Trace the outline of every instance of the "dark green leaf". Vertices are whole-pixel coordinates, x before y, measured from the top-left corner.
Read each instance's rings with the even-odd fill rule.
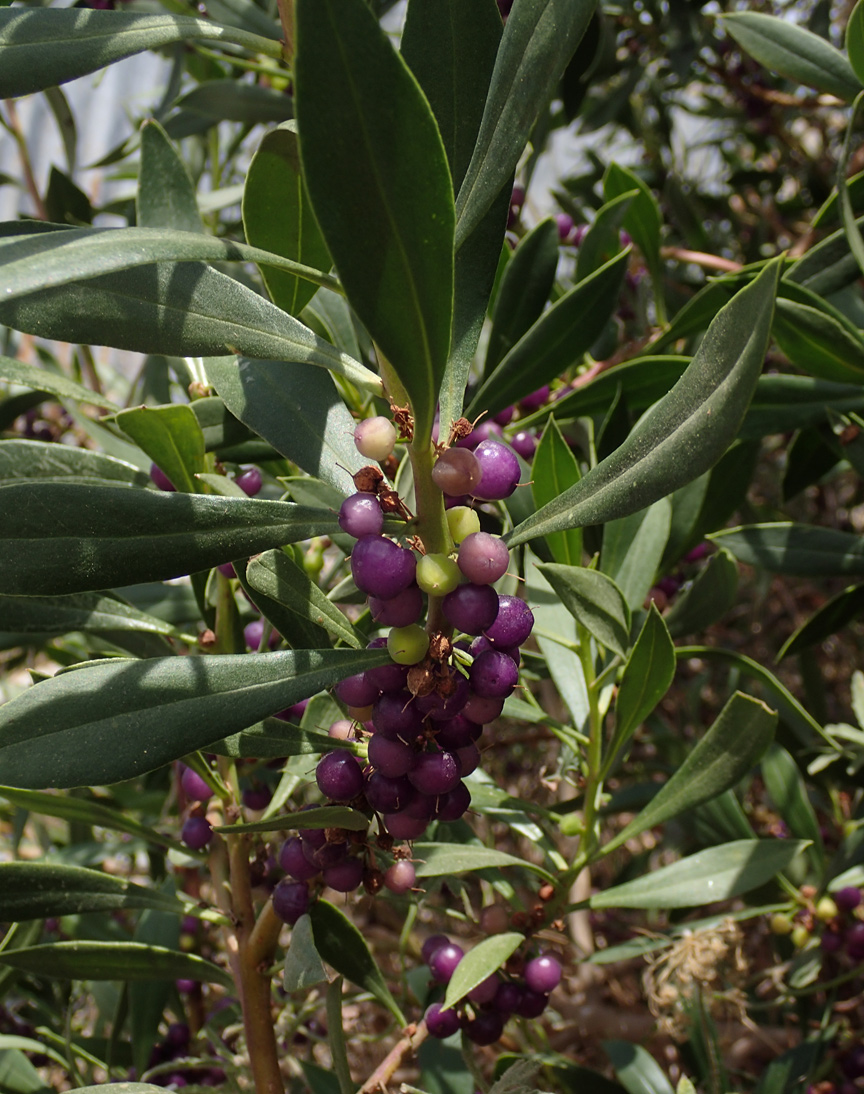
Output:
[[[353,442],[354,422],[333,380],[325,371],[301,364],[271,361],[223,358],[209,361],[207,365],[208,378],[233,414],[309,474],[328,482],[344,495],[355,492],[351,476],[367,462],[358,452]]]
[[[552,500],[579,480],[581,476],[578,463],[570,447],[564,439],[554,419],[551,415],[537,447],[532,465],[532,492],[535,506],[539,508]],[[580,529],[570,529],[550,534],[546,539],[554,559],[559,563],[574,566],[582,565],[582,534]]]
[[[606,1040],[601,1043],[628,1094],[674,1094],[672,1086],[652,1056],[640,1045],[621,1040]]]
[[[807,845],[806,841],[780,840],[751,840],[747,839],[710,848],[684,858],[670,866],[654,870],[632,881],[600,891],[590,898],[591,908],[674,908],[693,907],[725,900],[765,885],[776,873],[783,870]]]
[[[864,340],[853,324],[813,293],[808,293],[813,302],[778,298],[772,331],[780,347],[794,366],[816,377],[840,383],[864,382]]]
[[[224,121],[242,122],[250,125],[265,122],[283,122],[291,117],[293,112],[291,100],[283,91],[260,84],[243,83],[231,78],[210,80],[198,85],[179,98],[176,103],[179,113],[169,120],[166,127],[179,136],[173,123],[188,115],[199,115],[215,124]],[[194,117],[187,131],[198,131]]]
[[[845,101],[851,101],[861,90],[861,83],[846,57],[822,37],[788,20],[757,12],[738,12],[721,15],[722,26],[748,53],[767,68],[789,79],[834,95]]]
[[[37,391],[44,391],[56,395],[58,399],[90,404],[112,410],[116,409],[115,405],[101,394],[92,391],[59,373],[22,362],[9,357],[0,355],[0,381],[30,388]]]
[[[147,14],[71,8],[63,9],[17,9],[0,10],[0,47],[3,57],[0,98],[12,98],[55,86],[141,52],[188,40],[200,39],[233,43],[281,60],[281,47],[279,43],[201,19],[171,14]],[[76,49],[68,48],[71,41],[76,43]]]
[[[341,911],[326,901],[318,900],[309,908],[315,946],[320,956],[338,972],[354,983],[374,996],[393,1016],[402,1027],[406,1024],[404,1016],[393,998],[361,932],[347,919]]]
[[[606,203],[598,210],[592,223],[577,251],[576,280],[583,280],[622,253],[620,238],[621,227],[631,203],[639,191],[629,191]]]
[[[709,558],[704,568],[699,572],[690,588],[681,590],[665,617],[665,621],[671,635],[676,638],[695,632],[702,632],[728,612],[735,605],[738,586],[738,567],[730,553],[725,550],[720,550]]]
[[[662,268],[660,252],[662,217],[658,203],[648,186],[631,170],[617,163],[612,163],[607,167],[603,180],[604,197],[607,202],[628,192],[637,191],[624,216],[623,225],[644,257],[654,284],[655,299],[662,299]]]
[[[566,608],[583,627],[603,646],[624,657],[629,646],[630,610],[621,592],[610,578],[596,571],[579,567],[537,563],[537,568],[547,579]]]
[[[713,799],[733,787],[759,759],[771,743],[777,720],[777,714],[760,701],[739,692],[735,692],[705,735],[692,750],[671,777],[638,815],[604,847],[604,851],[610,851],[632,837],[677,815]]]
[[[580,360],[600,334],[615,309],[626,266],[627,251],[618,256],[574,286],[538,319],[491,373],[486,374],[483,382],[466,411],[469,418],[484,410],[492,414],[517,401]]]
[[[153,658],[142,661],[112,660],[79,667],[37,684],[0,707],[0,766],[8,785],[35,788],[101,785],[121,781],[157,768],[244,728],[317,692],[347,676],[386,662],[386,651],[300,651],[208,657]]]
[[[271,759],[295,755],[320,755],[341,747],[353,751],[354,747],[350,743],[335,740],[324,733],[302,728],[275,718],[266,718],[264,721],[221,740],[212,742],[208,747],[210,751],[236,759],[249,758]]]
[[[443,1006],[448,1009],[461,1000],[480,983],[503,966],[507,960],[526,939],[522,933],[508,932],[486,938],[471,949],[460,961],[452,977],[447,986]]]
[[[849,623],[860,616],[864,610],[864,585],[850,586],[838,594],[820,608],[790,636],[781,648],[777,656],[778,661],[790,655],[798,653],[819,643],[842,630]]]
[[[546,871],[532,863],[515,857],[507,853],[477,845],[436,843],[414,843],[417,877],[438,877],[484,869],[514,866],[529,870],[549,880],[550,876]]]
[[[195,190],[185,166],[163,128],[155,120],[147,120],[141,128],[141,155],[137,200],[137,225],[141,227],[167,228],[187,232],[203,232],[203,225],[196,198]]]
[[[831,410],[841,413],[864,410],[864,389],[861,384],[840,384],[804,376],[778,374],[760,376],[755,394],[739,433],[740,438],[759,439],[766,435],[786,432],[825,423]]]
[[[458,193],[456,244],[457,250],[478,225],[505,183],[513,174],[539,111],[545,107],[590,22],[596,5],[590,0],[516,0],[505,26],[474,151]]]
[[[355,648],[361,648],[365,644],[344,614],[324,593],[305,571],[281,551],[269,551],[252,560],[247,569],[247,579],[252,589],[260,591],[304,618],[324,628],[337,638]]]
[[[149,476],[134,466],[104,454],[81,448],[48,442],[19,439],[0,440],[0,483],[5,484],[15,480],[60,479],[102,480],[116,484],[121,482],[140,487],[148,486],[151,482]]]
[[[0,920],[7,922],[63,916],[95,911],[112,911],[124,908],[152,908],[170,911],[178,915],[184,915],[187,907],[184,903],[157,890],[143,887],[118,877],[82,867],[40,862],[0,862]]]
[[[0,964],[6,964],[38,976],[73,980],[116,980],[120,981],[185,978],[219,984],[232,990],[236,987],[233,976],[226,970],[193,954],[131,942],[62,941],[10,951],[0,951]]]
[[[52,1094],[52,1088],[45,1085],[41,1076],[25,1054],[19,1050],[11,1049],[0,1051],[0,1090],[5,1094]]]
[[[810,855],[816,870],[820,869],[823,851],[820,825],[808,795],[807,786],[800,770],[788,751],[775,742],[762,759],[761,766],[765,786],[782,820],[787,824],[790,834],[811,842]]]
[[[117,631],[135,631],[155,634],[174,635],[178,633],[173,626],[160,619],[140,611],[115,596],[93,592],[57,597],[35,596],[0,596],[0,617],[5,628],[24,634],[62,634],[72,631],[98,632]]]
[[[163,580],[205,569],[284,544],[341,531],[333,513],[281,502],[162,493],[119,486],[44,482],[0,485],[0,580],[4,594],[49,595],[108,588],[142,581]]]
[[[715,317],[688,369],[669,394],[646,413],[622,445],[581,479],[578,484],[518,526],[507,538],[511,546],[566,528],[605,522],[635,512],[698,477],[719,460],[735,436],[751,398],[768,343],[779,265],[770,263],[755,281],[739,292]]]
[[[450,344],[453,297],[453,239],[454,221],[452,184],[439,129],[420,87],[363,0],[298,0],[295,82],[303,168],[317,218],[351,303],[390,363],[411,399],[419,437],[428,437]]]
[[[858,81],[864,82],[864,11],[860,3],[856,3],[847,23],[845,44],[850,65]],[[853,92],[852,97],[857,93],[860,87]]]
[[[312,987],[327,979],[318,952],[315,948],[310,916],[305,913],[292,928],[290,944],[286,950],[282,985],[285,991],[290,992]]]
[[[613,580],[632,610],[641,608],[654,582],[668,540],[671,523],[672,506],[669,498],[661,498],[648,508],[607,523],[603,533],[603,546],[599,566],[600,570]]]
[[[330,256],[314,215],[302,175],[295,122],[287,122],[264,136],[250,164],[244,188],[242,210],[247,242],[314,268],[327,269],[330,265]],[[261,272],[273,302],[292,315],[297,317],[316,292],[315,285],[281,270],[262,267]]]
[[[616,719],[614,736],[608,748],[609,764],[662,698],[671,684],[676,664],[673,644],[664,621],[653,603],[625,666],[616,701]]]
[[[187,403],[161,406],[141,406],[122,411],[114,417],[118,425],[161,469],[177,489],[189,493],[196,492],[195,475],[203,472],[205,465],[205,445],[203,432],[191,407]]]
[[[859,535],[830,528],[821,528],[789,522],[777,522],[744,526],[714,533],[710,538],[740,561],[776,573],[804,576],[834,576],[864,573],[864,543]]]

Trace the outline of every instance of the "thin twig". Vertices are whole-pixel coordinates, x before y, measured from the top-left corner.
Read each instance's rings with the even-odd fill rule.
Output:
[[[387,1084],[391,1079],[405,1056],[410,1051],[415,1051],[428,1036],[428,1032],[425,1021],[421,1021],[416,1027],[409,1026],[400,1040],[391,1050],[366,1081],[358,1090],[357,1094],[372,1094],[376,1091],[385,1089]]]
[[[47,209],[38,189],[25,137],[21,128],[16,106],[13,100],[6,99],[5,106],[8,119],[7,128],[14,139],[18,148],[27,190],[34,204],[37,218],[44,221],[49,219]]]

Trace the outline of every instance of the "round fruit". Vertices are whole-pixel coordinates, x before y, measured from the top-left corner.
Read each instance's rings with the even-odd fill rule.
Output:
[[[386,827],[391,836],[396,839],[413,840],[419,838],[425,831],[429,823],[427,819],[411,817],[401,812],[382,815]]]
[[[469,535],[463,539],[458,552],[458,567],[469,581],[477,585],[493,584],[505,574],[509,565],[509,550],[501,538],[479,531]]]
[[[841,889],[834,894],[834,899],[836,904],[839,909],[845,912],[852,911],[860,905],[862,898],[861,890],[853,886],[848,886]]]
[[[186,796],[191,800],[203,802],[209,801],[213,793],[212,789],[208,783],[196,772],[193,769],[186,767],[181,776],[181,785]]]
[[[451,592],[460,584],[460,568],[455,561],[447,555],[432,553],[419,558],[416,568],[416,578],[419,588],[424,592],[430,595],[443,596]]]
[[[423,610],[423,599],[420,589],[417,584],[412,583],[395,596],[385,600],[371,595],[368,599],[369,609],[374,620],[382,626],[395,627],[405,627],[417,622]]]
[[[499,601],[498,594],[488,585],[466,584],[456,588],[443,599],[442,606],[445,617],[454,627],[467,634],[479,635],[493,624],[497,615]]]
[[[518,484],[521,472],[518,460],[514,452],[500,442],[492,440],[484,440],[473,452],[481,471],[481,477],[470,492],[476,497],[482,500],[501,500],[510,496]]]
[[[198,851],[208,845],[213,836],[213,828],[204,816],[190,816],[184,823],[181,829],[181,839],[190,849]]]
[[[383,461],[392,453],[397,439],[397,432],[393,423],[384,416],[376,416],[361,421],[354,429],[354,440],[356,448],[364,457],[378,461]]]
[[[441,454],[431,471],[433,482],[447,496],[459,496],[473,492],[481,480],[482,470],[475,455],[470,451],[460,448],[450,448]]]
[[[518,668],[511,657],[505,652],[494,650],[487,650],[476,658],[470,669],[470,681],[473,691],[481,697],[496,698],[506,698],[512,691],[518,681]]]
[[[334,695],[343,703],[351,707],[364,707],[372,704],[379,697],[379,689],[371,682],[367,678],[364,673],[360,673],[346,678],[335,685],[333,689]]]
[[[363,776],[361,767],[353,755],[343,751],[334,751],[324,755],[317,765],[316,772],[316,780],[322,795],[334,801],[349,801],[358,796],[363,790]]]
[[[557,987],[562,977],[562,968],[560,963],[554,956],[547,954],[542,954],[526,963],[524,977],[528,988],[540,994],[547,995]]]
[[[258,468],[253,467],[237,475],[234,481],[236,485],[240,487],[247,496],[251,497],[255,496],[260,492],[263,482],[261,473]]]
[[[455,1009],[442,1010],[442,1004],[433,1002],[428,1008],[424,1017],[429,1034],[438,1039],[444,1039],[456,1033],[460,1027],[460,1018]]]
[[[368,805],[376,812],[384,814],[397,813],[409,805],[416,792],[406,777],[390,778],[378,771],[372,771],[366,781],[365,795]]]
[[[175,487],[163,470],[157,464],[152,463],[150,469],[150,478],[159,489],[166,492],[175,492]]]
[[[346,893],[351,892],[358,888],[362,883],[364,866],[362,858],[354,857],[347,857],[341,862],[327,868],[323,872],[323,883],[338,892]]]
[[[534,434],[528,431],[523,430],[518,432],[509,440],[512,447],[524,460],[529,461],[533,459],[537,447],[537,443]]]
[[[446,517],[450,533],[455,543],[460,544],[467,536],[480,531],[480,525],[479,516],[475,510],[463,505],[456,505],[446,511]]]
[[[494,972],[469,992],[468,997],[471,1002],[480,1005],[489,1004],[494,999],[501,981],[497,973]]]
[[[429,636],[423,627],[417,624],[413,624],[403,627],[394,627],[389,633],[387,640],[387,647],[391,657],[397,664],[410,665],[416,664],[424,658],[429,648]]]
[[[288,839],[282,846],[279,856],[279,866],[296,881],[309,881],[319,873],[319,868],[308,860],[304,852],[301,837],[295,836]]]
[[[429,937],[423,943],[421,949],[421,956],[424,963],[428,965],[433,955],[442,946],[447,945],[451,942],[448,937],[441,934],[437,934]]]
[[[449,942],[437,948],[428,962],[433,979],[439,983],[445,984],[449,982],[464,954],[462,948],[454,943]]]
[[[306,882],[282,880],[277,886],[272,895],[273,909],[280,920],[293,926],[301,916],[307,912],[309,904],[309,890]]]
[[[359,538],[366,535],[380,535],[383,525],[384,515],[377,497],[372,493],[358,492],[345,499],[340,508],[338,522],[343,531],[355,538]]]
[[[374,733],[368,744],[368,759],[375,769],[388,778],[395,779],[408,774],[414,763],[416,755],[410,746],[397,739],[393,739]]]
[[[534,624],[533,613],[524,600],[516,596],[503,595],[498,597],[498,612],[492,625],[484,630],[484,634],[495,647],[508,649],[522,645],[530,635]]]
[[[368,595],[386,599],[396,596],[412,583],[415,575],[416,563],[412,552],[384,536],[368,535],[358,539],[351,556],[351,568],[355,583],[360,590]]]
[[[464,1031],[469,1040],[478,1045],[483,1046],[492,1044],[501,1037],[505,1023],[505,1016],[495,1011],[480,1011],[474,1019],[465,1024]]]
[[[414,865],[409,861],[404,859],[393,863],[384,874],[384,885],[393,892],[401,895],[413,889],[416,883],[416,873]]]
[[[446,751],[423,753],[417,755],[408,775],[409,780],[419,793],[433,797],[446,794],[457,787],[461,778],[461,766],[456,754]]]

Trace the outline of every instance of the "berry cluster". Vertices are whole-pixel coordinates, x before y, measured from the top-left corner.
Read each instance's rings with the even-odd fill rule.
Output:
[[[864,919],[860,918],[863,910],[861,889],[848,885],[830,896],[823,896],[814,905],[805,907],[793,917],[783,913],[778,913],[771,917],[771,931],[779,936],[788,935],[796,948],[804,949],[821,927],[819,942],[823,953],[838,961],[845,959],[854,965],[864,962]]]
[[[163,1040],[154,1045],[147,1065],[148,1069],[158,1069],[156,1074],[147,1076],[147,1081],[153,1085],[170,1087],[178,1089],[191,1084],[210,1087],[222,1086],[226,1079],[225,1072],[220,1067],[208,1066],[189,1067],[179,1063],[191,1055],[191,1031],[186,1023],[175,1022],[170,1025]],[[165,1066],[174,1061],[178,1062],[176,1072]]]
[[[425,1019],[430,1036],[445,1039],[461,1029],[470,1040],[479,1045],[488,1045],[500,1039],[508,1018],[515,1016],[534,1019],[540,1016],[548,1005],[550,993],[559,985],[563,969],[557,958],[549,953],[542,953],[524,962],[511,958],[508,967],[521,964],[521,976],[501,970],[490,975],[468,993],[467,997],[453,1007],[444,1010],[441,1003],[432,1003],[426,1011]],[[435,935],[426,940],[421,953],[435,983],[447,986],[464,955],[462,948],[443,935]]]

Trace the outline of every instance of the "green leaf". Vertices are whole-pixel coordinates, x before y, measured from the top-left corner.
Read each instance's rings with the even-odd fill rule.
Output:
[[[329,251],[316,221],[302,175],[298,140],[295,122],[287,122],[264,136],[250,163],[243,194],[242,213],[247,242],[314,268],[327,269],[330,265]],[[261,272],[272,300],[291,315],[298,316],[317,291],[313,284],[284,271],[262,267]]]
[[[529,870],[547,879],[552,880],[550,875],[542,868],[532,863],[515,857],[507,853],[477,845],[436,843],[414,843],[414,851],[417,877],[438,877],[484,869],[514,866]]]
[[[578,481],[581,476],[578,463],[570,447],[564,439],[554,419],[551,415],[537,447],[532,465],[532,493],[535,505],[539,508],[552,500]],[[571,529],[550,534],[546,540],[555,560],[561,564],[580,566],[582,559],[582,534],[580,529]]]
[[[269,759],[300,755],[321,755],[336,748],[345,748],[350,751],[355,751],[355,747],[349,742],[338,742],[326,734],[298,727],[276,718],[266,718],[261,722],[223,739],[210,743],[208,750],[235,759],[252,758]]]
[[[757,12],[738,12],[720,16],[724,29],[753,57],[767,68],[786,78],[834,95],[845,101],[851,101],[861,90],[861,83],[846,57],[822,37],[788,20]]]
[[[176,636],[180,633],[171,624],[137,609],[115,596],[93,592],[58,597],[34,596],[0,596],[0,618],[7,630],[23,634],[64,634],[71,631],[97,632],[128,631]]]
[[[223,358],[208,360],[206,368],[208,377],[231,412],[281,453],[308,473],[331,484],[344,496],[355,491],[351,475],[367,463],[353,444],[354,422],[332,378],[323,370],[304,365],[275,361]]]
[[[101,480],[113,484],[124,483],[141,487],[152,485],[149,476],[131,464],[104,454],[81,448],[48,442],[19,439],[0,440],[0,484],[4,485],[15,480],[54,479]]]
[[[120,810],[93,799],[0,786],[0,797],[17,807],[40,815],[56,817],[89,826],[95,825],[110,831],[124,832],[157,846],[172,847],[178,850],[188,850],[181,842],[136,820]]]
[[[474,151],[458,193],[456,205],[457,220],[456,239],[457,250],[473,232],[517,166],[538,113],[545,107],[588,26],[595,9],[594,0],[516,0],[505,26]]]
[[[690,587],[680,592],[665,617],[666,626],[674,639],[693,632],[702,632],[732,609],[736,601],[738,585],[738,567],[731,554],[725,550],[720,550],[709,558],[705,566],[698,574]]]
[[[19,9],[0,10],[0,50],[3,60],[0,79],[0,98],[12,98],[56,86],[138,53],[183,41],[199,39],[232,43],[281,60],[281,44],[206,20],[170,14],[147,15],[136,13],[81,9]],[[74,40],[76,49],[68,48]]]
[[[811,302],[778,298],[772,331],[778,344],[794,366],[816,377],[840,383],[864,382],[864,339],[852,323],[813,293],[799,288],[800,293],[813,298]]]
[[[506,537],[511,547],[541,535],[567,528],[601,523],[636,512],[701,475],[719,460],[736,434],[754,390],[767,348],[780,265],[776,262],[767,265],[757,279],[738,293],[715,317],[688,369],[670,392],[642,417],[625,442],[564,494],[535,513]]]
[[[340,532],[334,513],[283,502],[165,493],[120,486],[45,482],[14,482],[0,487],[0,588],[5,594],[50,595],[107,588],[149,580],[167,580],[288,543]]]
[[[136,222],[139,227],[167,228],[186,232],[203,233],[204,229],[196,198],[195,190],[187,170],[174,146],[159,123],[152,119],[144,122],[141,128],[141,152],[136,209]]]
[[[235,988],[234,978],[228,971],[192,954],[133,942],[62,941],[10,951],[0,951],[0,964],[8,965],[38,976],[75,980],[116,980],[121,981],[184,978],[219,984],[231,990]]]
[[[760,701],[740,692],[735,692],[705,735],[692,750],[670,778],[642,811],[603,848],[605,854],[638,834],[696,806],[712,800],[734,786],[760,758],[772,741],[778,715]]]
[[[30,388],[36,391],[46,391],[62,400],[67,400],[115,410],[117,406],[102,395],[87,388],[58,373],[5,356],[0,355],[0,381]]]
[[[310,916],[306,914],[299,918],[292,928],[290,942],[285,955],[282,986],[287,993],[313,987],[327,978],[317,950],[315,948]]]
[[[150,771],[244,728],[317,692],[348,676],[386,662],[386,651],[296,651],[211,657],[151,658],[143,661],[113,660],[79,667],[37,684],[0,707],[0,767],[8,785],[32,788],[104,785]]]
[[[809,854],[815,869],[821,872],[824,850],[819,822],[808,795],[807,786],[799,768],[788,751],[775,742],[761,761],[762,773],[766,788],[780,816],[787,825],[791,834],[810,842]]]
[[[55,1050],[42,1042],[28,1037],[5,1034],[0,1034],[0,1054],[12,1050],[18,1050],[31,1053],[44,1055],[65,1069],[68,1065],[68,1061]],[[0,1078],[0,1090],[6,1091],[6,1088]]]
[[[52,1088],[45,1085],[41,1076],[25,1054],[19,1050],[11,1049],[0,1051],[0,1090],[5,1094],[52,1094]]]
[[[850,65],[859,82],[864,82],[864,10],[861,3],[856,3],[847,23],[845,41],[846,48]],[[858,86],[849,98],[853,98],[860,88]]]
[[[778,522],[743,526],[715,533],[710,536],[711,540],[728,551],[740,561],[775,573],[814,577],[821,576],[858,575],[864,573],[864,542],[859,535],[830,528],[822,528],[789,522]]]
[[[519,243],[503,273],[492,316],[492,326],[489,336],[484,364],[484,375],[490,374],[540,317],[551,293],[559,257],[559,242],[557,225],[553,218],[548,217],[535,226]]]
[[[608,758],[606,765],[607,771],[617,754],[658,703],[670,686],[674,675],[676,662],[673,643],[663,619],[653,602],[623,671],[616,702],[616,718],[614,735],[607,751]]]
[[[165,980],[135,982],[125,985],[128,1001],[133,1066],[136,1074],[144,1074],[153,1055],[153,1047],[160,1039],[159,1029],[166,1009],[174,999],[175,985]],[[139,917],[134,929],[133,942],[159,946],[171,950],[177,950],[180,946],[180,922],[177,916],[153,910],[145,910]]]
[[[391,1013],[401,1027],[405,1026],[406,1020],[390,992],[361,932],[347,919],[341,911],[327,901],[318,900],[309,908],[315,946],[320,956],[343,976],[371,994]]]
[[[429,435],[450,344],[453,298],[453,239],[454,221],[452,183],[442,140],[431,110],[417,82],[363,0],[297,0],[296,102],[304,173],[317,218],[351,304],[390,363],[411,399],[419,437]]]
[[[629,646],[630,610],[621,592],[610,578],[596,571],[578,567],[538,563],[537,568],[548,580],[566,608],[583,627],[604,647],[624,657]]]
[[[641,608],[654,582],[668,539],[671,525],[672,507],[669,498],[661,498],[648,508],[610,522],[603,529],[603,546],[599,566],[600,570],[614,581],[632,610]]]
[[[247,579],[252,589],[262,592],[304,619],[324,628],[336,638],[355,648],[361,648],[366,645],[344,614],[325,594],[303,569],[281,551],[269,551],[252,560],[247,569]]]
[[[638,192],[634,190],[625,193],[604,204],[597,212],[593,221],[578,248],[576,267],[576,279],[581,280],[587,278],[602,266],[622,254],[629,254],[629,250],[623,252],[620,237],[621,227],[631,203]]]
[[[0,915],[5,923],[98,911],[112,911],[124,908],[152,908],[184,915],[186,905],[174,897],[95,870],[74,866],[40,862],[0,862]]]
[[[492,372],[486,375],[465,414],[470,418],[483,410],[493,414],[547,383],[581,359],[597,339],[615,309],[626,266],[627,252],[623,252],[574,286],[535,322]]]
[[[663,294],[663,271],[660,253],[662,226],[662,217],[658,203],[648,186],[631,170],[617,163],[610,163],[603,177],[603,194],[606,202],[628,193],[636,192],[624,216],[622,226],[630,235],[645,259],[654,287],[655,300],[661,303]],[[658,318],[662,321],[663,308]]]
[[[760,376],[752,404],[748,410],[739,434],[742,439],[760,439],[764,436],[821,424],[827,420],[831,410],[841,413],[864,410],[864,389],[861,384],[843,385],[810,377],[778,374]]]
[[[596,893],[590,899],[591,908],[674,908],[693,907],[725,900],[765,885],[775,874],[783,870],[807,845],[807,841],[746,839],[735,841],[688,856],[669,866],[654,870],[634,880]]]
[[[462,957],[447,987],[442,1009],[452,1007],[489,976],[504,966],[505,962],[526,941],[523,933],[507,932],[486,938],[475,946]]]
[[[275,816],[261,821],[230,825],[218,826],[214,830],[225,833],[251,833],[279,831],[304,828],[342,828],[352,831],[365,831],[369,824],[369,818],[363,814],[346,806],[334,805]]]
[[[177,489],[189,493],[196,492],[195,475],[205,470],[205,447],[204,436],[196,416],[189,404],[173,404],[162,406],[141,406],[119,412],[115,417],[117,424],[161,469]]]
[[[174,102],[179,112],[165,124],[170,134],[178,138],[200,132],[202,128],[199,119],[204,120],[206,128],[224,121],[233,121],[247,124],[283,122],[292,116],[291,100],[281,90],[261,84],[245,83],[228,77],[206,81],[194,87]]]
[[[673,1088],[654,1058],[640,1045],[621,1040],[606,1040],[601,1043],[620,1080],[628,1094],[674,1094]]]
[[[864,584],[846,588],[821,607],[787,639],[777,655],[778,662],[786,657],[818,644],[845,628],[847,624],[860,616],[864,610]]]

